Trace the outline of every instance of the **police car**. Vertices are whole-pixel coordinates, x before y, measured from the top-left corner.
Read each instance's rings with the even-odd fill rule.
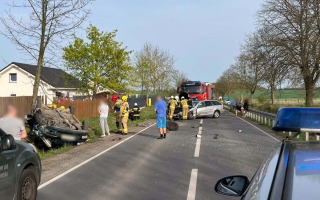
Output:
[[[251,181],[245,176],[239,175],[226,177],[219,180],[215,186],[215,191],[223,195],[239,197],[243,200],[260,200],[264,199],[275,200],[320,200],[320,145],[319,141],[293,141],[288,138],[274,147],[272,151],[263,162]],[[281,108],[278,113],[273,130],[279,131],[306,132],[313,133],[320,133],[320,108]]]
[[[35,200],[37,196],[37,188],[40,182],[41,174],[41,162],[36,150],[35,147],[27,143],[24,143],[19,141],[15,141],[12,135],[8,135],[0,129],[0,199],[7,200]]]

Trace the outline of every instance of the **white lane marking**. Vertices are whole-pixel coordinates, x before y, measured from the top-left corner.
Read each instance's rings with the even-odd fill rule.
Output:
[[[194,157],[199,157],[200,153],[201,140],[202,130],[202,126],[200,126],[199,129],[197,137],[196,145],[195,150]],[[202,125],[203,123],[203,119],[201,119],[200,124]]]
[[[194,156],[195,157],[199,157],[200,152],[201,138],[202,137],[198,138],[197,138],[195,151]]]
[[[252,126],[269,137],[278,142],[280,142],[280,140],[268,133],[264,131],[258,127],[249,122],[245,120],[240,117],[237,116],[232,113],[228,112],[231,114],[235,116],[248,124]]]
[[[155,124],[155,123],[147,127],[131,136],[118,143],[103,151],[90,158],[75,166],[64,172],[60,174],[54,178],[42,184],[38,187],[39,190],[50,184],[66,175],[82,166],[98,157],[114,148],[128,140],[140,133],[154,126]]]
[[[192,169],[191,174],[189,186],[187,198],[187,200],[195,200],[196,195],[196,191],[197,179],[198,169]]]

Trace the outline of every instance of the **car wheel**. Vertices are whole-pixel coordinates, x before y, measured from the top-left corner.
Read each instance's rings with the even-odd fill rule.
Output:
[[[76,106],[73,105],[69,106],[70,114],[75,115],[75,107]]]
[[[193,120],[194,118],[193,114],[189,112],[188,114],[188,118],[187,119],[189,120]]]
[[[217,109],[216,111],[214,111],[213,117],[215,118],[219,118],[220,117],[220,113]]]
[[[36,200],[37,196],[37,188],[36,169],[33,167],[29,167],[22,172],[19,182],[18,189],[17,200]]]
[[[83,125],[82,129],[83,127],[83,130],[88,130],[89,128],[89,121],[85,120],[84,120],[82,124]]]

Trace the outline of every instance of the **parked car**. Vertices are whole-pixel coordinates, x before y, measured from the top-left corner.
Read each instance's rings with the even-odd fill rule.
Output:
[[[290,137],[275,146],[272,151],[263,162],[251,181],[245,176],[239,175],[226,177],[219,180],[215,186],[215,191],[224,195],[241,197],[242,200],[259,200],[263,199],[274,200],[298,200],[302,199],[315,200],[320,198],[320,183],[319,179],[320,173],[320,141],[292,141]],[[273,130],[280,131],[307,132],[320,133],[320,108],[281,108],[278,112]]]
[[[222,103],[218,101],[214,100],[203,100],[205,101],[200,101],[192,108],[189,111],[193,117],[193,118],[202,117],[210,117],[219,118],[222,112],[223,114],[224,110]]]
[[[37,189],[40,182],[41,176],[41,163],[40,158],[35,147],[30,144],[18,141],[15,141],[12,135],[8,135],[0,129],[0,199],[7,200],[11,199],[24,200],[36,200],[37,196]]]

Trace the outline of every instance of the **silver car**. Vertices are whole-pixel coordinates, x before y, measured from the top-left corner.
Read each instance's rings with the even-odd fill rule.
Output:
[[[219,118],[221,113],[224,112],[223,104],[218,101],[214,100],[203,100],[205,101],[200,101],[188,112],[191,112],[192,113],[194,118],[201,117],[210,117]]]

